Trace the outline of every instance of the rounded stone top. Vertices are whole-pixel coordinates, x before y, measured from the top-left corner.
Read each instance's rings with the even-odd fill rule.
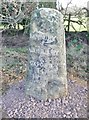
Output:
[[[33,17],[35,13],[35,17],[40,17],[38,16],[42,17],[46,17],[49,16],[47,17],[51,16],[49,17],[61,18],[62,15],[61,12],[58,11],[58,10],[51,8],[41,8],[34,10],[32,14],[33,14]]]
[[[41,8],[37,9],[32,12],[31,21],[31,25],[33,29],[32,28],[32,32],[40,31],[44,33],[50,32],[48,33],[53,34],[53,36],[55,36],[57,32],[57,29],[60,28],[61,24],[62,26],[63,20],[63,16],[62,15],[58,10],[50,8]]]
[[[55,12],[59,14],[60,14],[62,13],[57,10],[58,9],[51,8],[40,8],[36,10],[43,10],[49,12]]]

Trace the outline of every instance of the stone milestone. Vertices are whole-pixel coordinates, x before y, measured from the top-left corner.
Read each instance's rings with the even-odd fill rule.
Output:
[[[66,61],[66,56],[65,37],[63,25],[63,19],[62,14],[58,11],[54,9],[48,8],[41,8],[34,11],[33,12],[31,17],[30,34],[29,44],[28,59],[28,66],[26,84],[26,94],[31,96],[37,99],[42,100],[53,99],[57,98],[62,97],[67,94],[67,80]]]
[[[89,33],[89,0],[87,3],[87,11],[88,9],[87,18],[87,30]]]

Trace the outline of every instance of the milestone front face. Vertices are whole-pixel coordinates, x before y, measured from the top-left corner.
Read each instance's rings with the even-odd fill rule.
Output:
[[[27,77],[26,84],[26,94],[34,97],[41,100],[46,100],[50,98],[53,99],[61,97],[66,94],[67,90],[67,79],[66,74],[67,76],[66,67],[66,52],[64,34],[63,24],[63,20],[62,16],[60,12],[54,9],[46,8],[41,8],[36,10],[32,13],[31,20],[31,28],[29,44],[29,52]]]

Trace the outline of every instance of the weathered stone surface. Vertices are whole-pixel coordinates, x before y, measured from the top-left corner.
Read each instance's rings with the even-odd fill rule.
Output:
[[[87,21],[87,30],[89,33],[89,14],[88,12]],[[87,3],[87,8],[89,13],[89,0]]]
[[[63,20],[62,16],[60,12],[54,9],[46,8],[41,8],[36,10],[32,13],[31,20],[31,28],[29,44],[29,52],[28,59],[29,59],[27,76],[26,89],[26,94],[34,97],[41,100],[46,100],[50,98],[52,99],[60,97],[66,94],[67,92],[67,79],[66,74],[67,76],[66,67],[66,56],[65,39],[63,25]]]

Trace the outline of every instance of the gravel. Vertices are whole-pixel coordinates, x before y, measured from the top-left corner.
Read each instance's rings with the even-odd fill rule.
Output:
[[[68,80],[68,96],[64,97],[65,98],[60,98],[53,100],[49,99],[48,101],[42,101],[36,100],[36,99],[31,97],[25,96],[25,80],[23,80],[17,84],[10,86],[10,88],[2,97],[2,110],[5,111],[7,119],[8,118],[13,118],[11,117],[18,118],[87,118],[87,91],[88,93],[87,87],[87,83],[86,86],[80,85],[75,82],[71,80]],[[4,114],[2,114],[3,118],[5,118]]]

